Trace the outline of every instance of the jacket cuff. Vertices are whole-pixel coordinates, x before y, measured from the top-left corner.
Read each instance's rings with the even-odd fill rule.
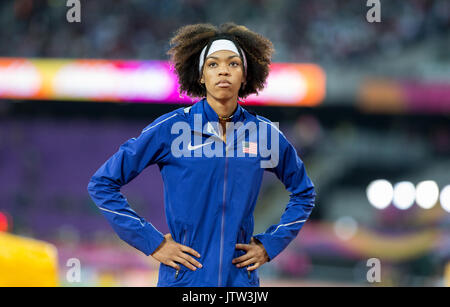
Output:
[[[280,238],[273,238],[270,234],[264,233],[260,234],[258,234],[253,236],[254,238],[262,243],[269,257],[269,262],[273,259],[284,249],[285,245],[281,244],[280,243]]]
[[[145,227],[146,230],[148,234],[148,241],[147,239],[148,245],[146,252],[145,250],[144,252],[147,256],[151,255],[161,244],[164,240],[164,237],[162,233],[157,230],[154,226],[149,223],[147,223]]]

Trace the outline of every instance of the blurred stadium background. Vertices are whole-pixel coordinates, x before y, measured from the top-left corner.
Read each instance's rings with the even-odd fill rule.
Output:
[[[273,261],[260,269],[261,286],[450,286],[450,2],[445,0],[381,0],[381,23],[368,23],[365,16],[369,8],[363,0],[304,1],[284,0],[211,0],[153,1],[143,0],[81,1],[81,23],[67,23],[65,0],[16,0],[0,2],[0,285],[125,286],[151,286],[156,284],[158,263],[119,240],[87,194],[87,183],[97,168],[125,142],[158,116],[192,101],[176,93],[176,81],[167,60],[168,41],[176,29],[185,24],[209,22],[216,25],[228,21],[244,25],[271,39],[276,49],[267,90],[262,95],[245,100],[248,108],[277,122],[298,151],[317,189],[318,197],[312,217],[289,247]],[[151,166],[122,190],[132,207],[162,232],[168,232],[164,214],[162,179],[156,166]],[[264,180],[255,214],[255,233],[263,231],[280,218],[288,199],[288,193],[274,175],[268,173]],[[381,263],[381,283],[369,283],[366,278],[369,258],[378,258]],[[81,263],[81,282],[72,284],[67,278],[72,257]]]

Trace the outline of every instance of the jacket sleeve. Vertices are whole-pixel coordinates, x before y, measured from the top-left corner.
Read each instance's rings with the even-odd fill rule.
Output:
[[[273,172],[282,181],[286,188],[290,193],[290,199],[282,216],[279,223],[271,226],[263,233],[255,235],[254,238],[261,242],[268,253],[269,261],[276,257],[282,251],[286,248],[291,241],[295,238],[302,227],[307,220],[313,208],[316,194],[313,183],[307,175],[304,164],[298,155],[295,149],[280,131],[279,136],[279,160],[276,166],[267,170]]]
[[[162,243],[164,237],[152,224],[148,222],[131,209],[126,199],[120,191],[121,187],[128,183],[144,170],[149,165],[162,161],[167,153],[165,153],[165,148],[161,130],[157,125],[150,125],[142,131],[139,137],[130,139],[119,147],[119,150],[100,167],[91,178],[87,188],[92,199],[101,211],[120,238],[132,246],[143,252],[144,254],[149,255]]]

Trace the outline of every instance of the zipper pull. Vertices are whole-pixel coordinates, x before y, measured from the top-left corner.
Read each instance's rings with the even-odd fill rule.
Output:
[[[251,272],[247,270],[247,274],[249,279],[251,279]]]
[[[179,274],[179,269],[177,269],[175,274],[175,278],[176,280]]]

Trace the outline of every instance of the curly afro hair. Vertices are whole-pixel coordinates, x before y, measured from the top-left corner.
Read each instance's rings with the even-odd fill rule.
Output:
[[[229,37],[236,42],[245,51],[247,62],[246,84],[239,91],[238,96],[244,98],[251,94],[256,94],[264,88],[267,77],[269,73],[269,66],[271,62],[271,57],[274,51],[272,42],[266,38],[250,30],[244,26],[229,22],[217,27],[211,24],[196,24],[184,26],[177,30],[174,36],[170,41],[171,49],[167,52],[175,66],[176,73],[178,77],[180,86],[180,93],[185,93],[189,96],[194,97],[206,97],[206,87],[200,83],[201,76],[198,68],[200,54],[203,48],[212,40],[218,37],[223,36]]]

